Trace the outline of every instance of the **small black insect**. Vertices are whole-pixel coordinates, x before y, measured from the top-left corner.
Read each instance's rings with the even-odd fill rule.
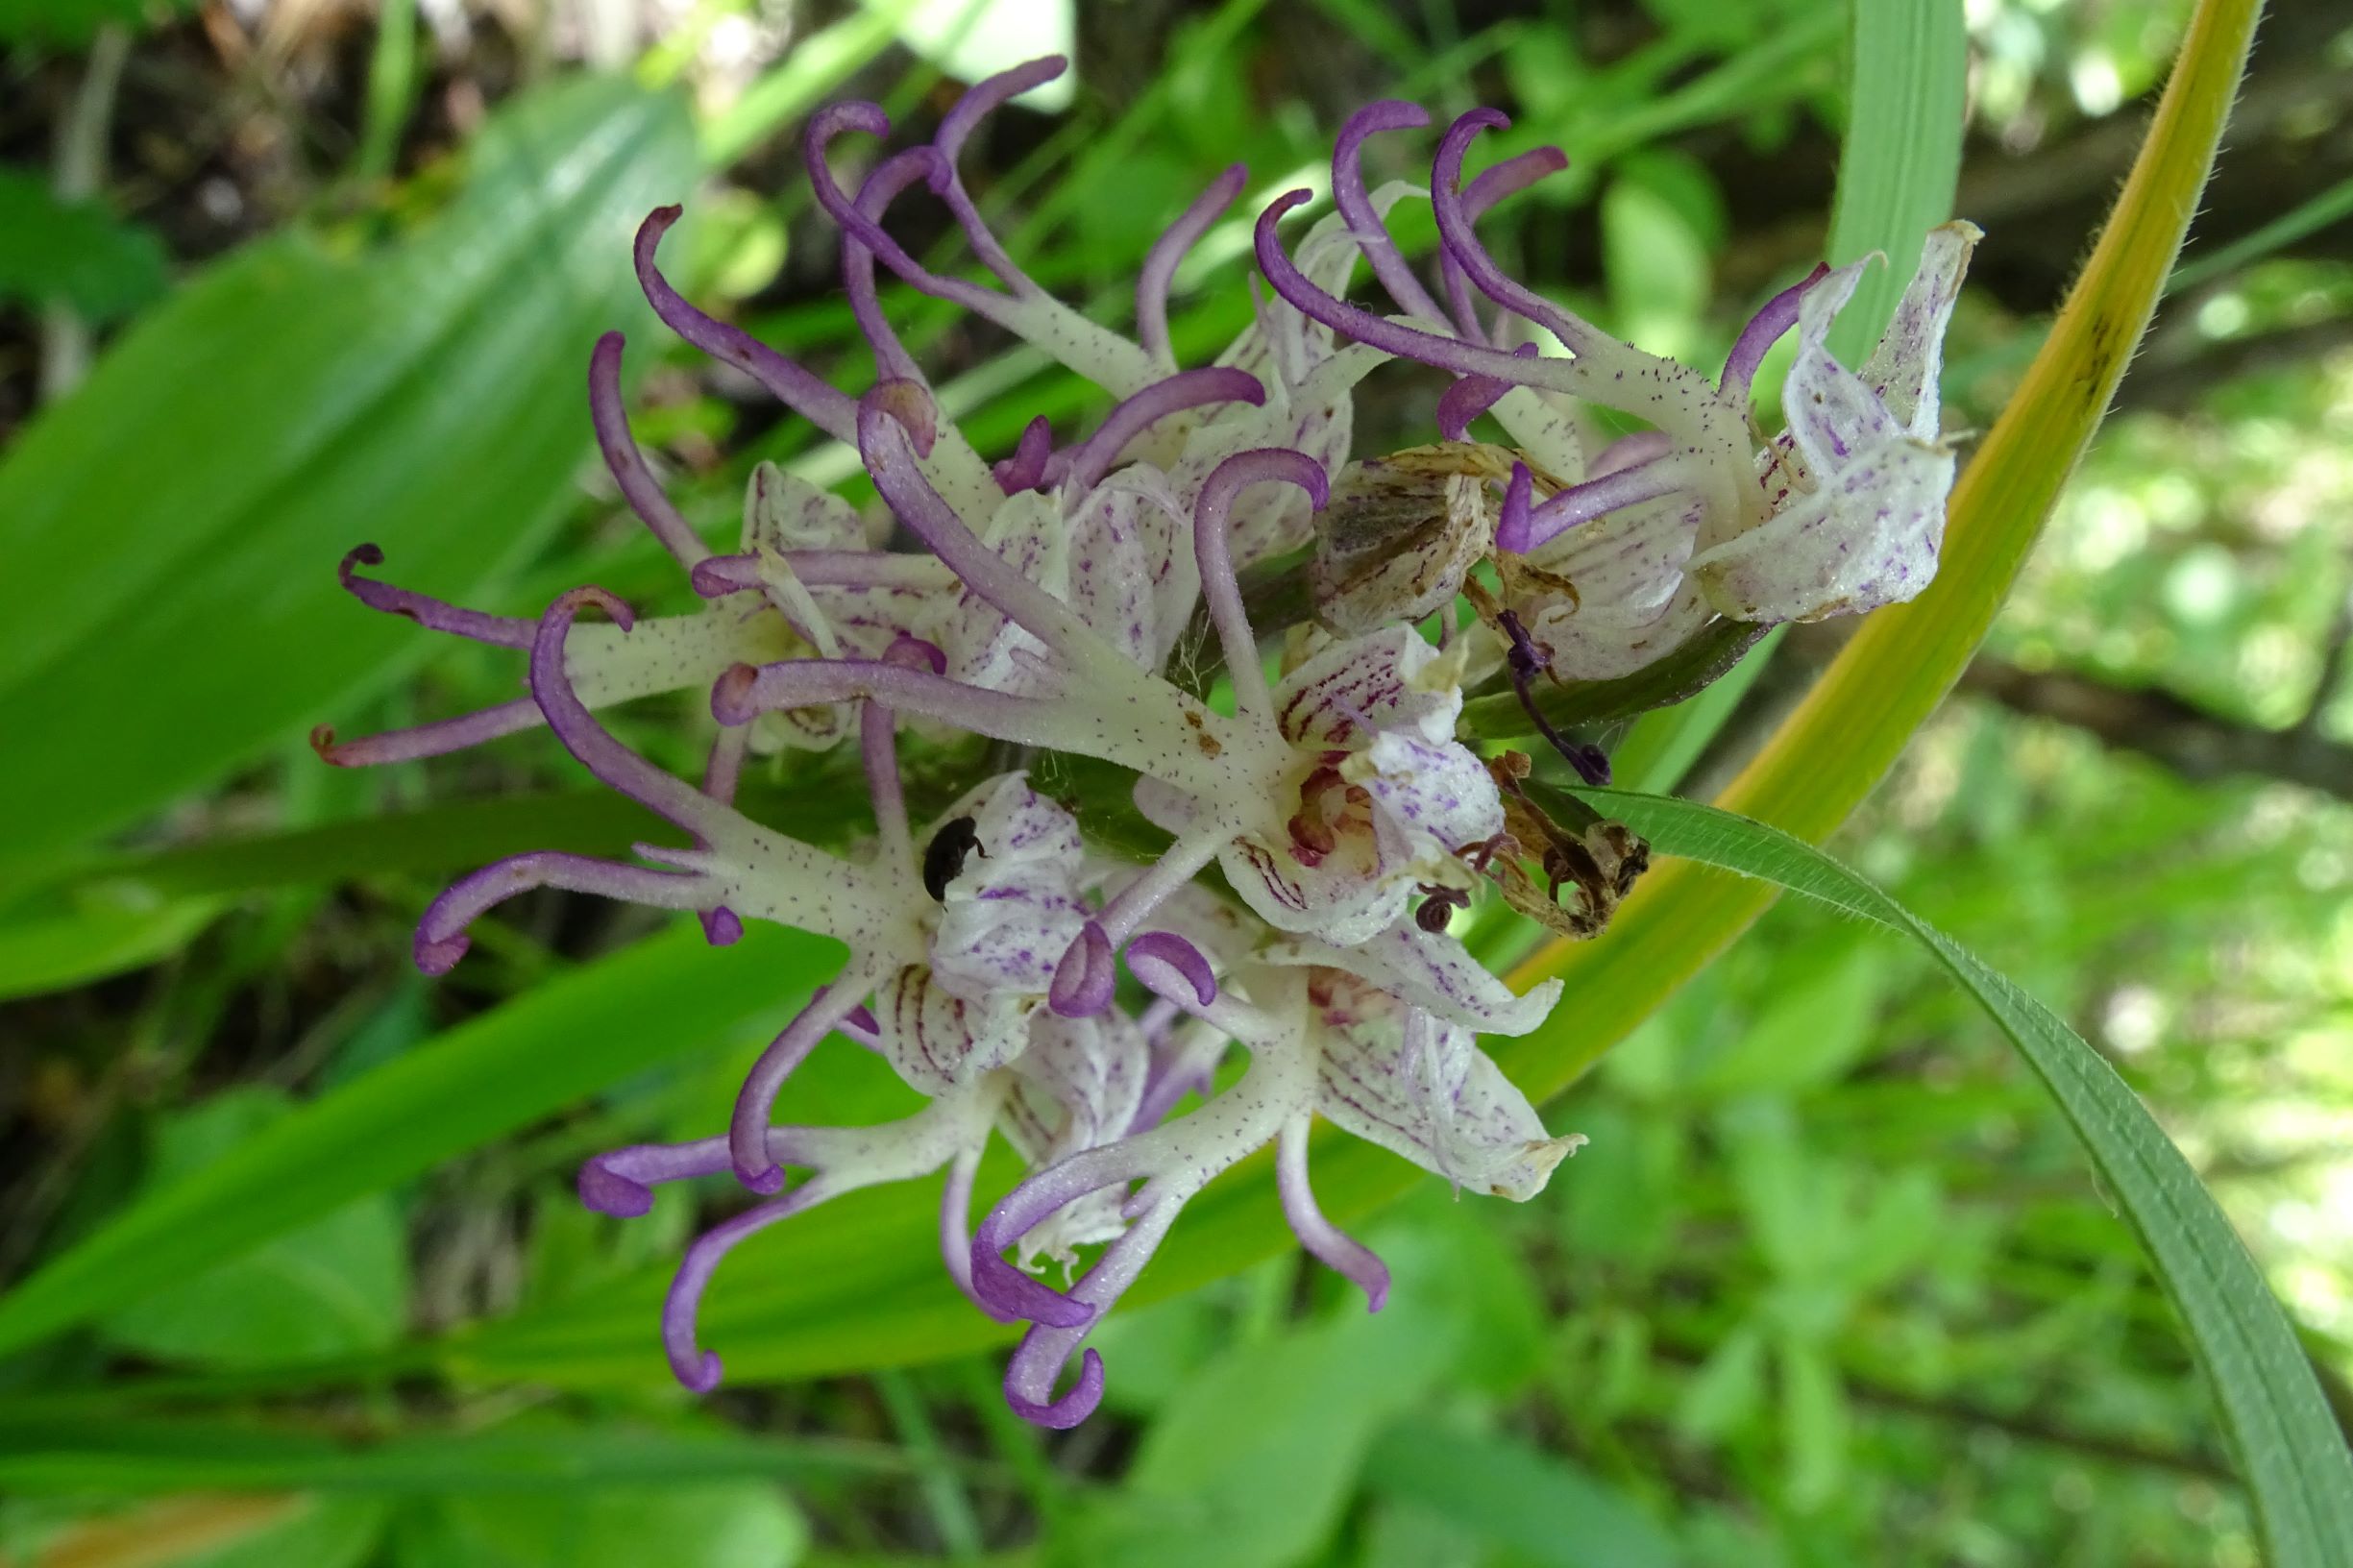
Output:
[[[928,845],[923,855],[922,878],[926,890],[936,901],[944,901],[947,885],[960,874],[968,854],[977,853],[987,859],[987,851],[978,840],[975,822],[971,817],[959,817],[944,823]]]

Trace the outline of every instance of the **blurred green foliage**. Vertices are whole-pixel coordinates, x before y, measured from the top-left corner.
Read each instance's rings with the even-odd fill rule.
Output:
[[[5,658],[0,993],[15,1117],[0,1269],[10,1279],[120,1222],[112,1251],[0,1304],[0,1560],[280,1568],[964,1562],[1437,1568],[2253,1563],[2253,1528],[2171,1314],[2050,1102],[1983,1020],[1912,951],[1818,908],[1778,908],[1552,1113],[1594,1140],[1530,1206],[1457,1200],[1431,1182],[1367,1232],[1399,1280],[1381,1315],[1289,1257],[1112,1321],[1107,1415],[1050,1443],[1005,1415],[981,1325],[914,1259],[861,1244],[898,1193],[808,1216],[786,1276],[748,1249],[713,1294],[710,1332],[752,1379],[827,1370],[688,1407],[653,1349],[654,1306],[696,1200],[675,1188],[629,1226],[582,1213],[567,1179],[586,1152],[629,1138],[701,1131],[772,1018],[827,967],[789,940],[720,964],[688,933],[551,905],[480,931],[481,963],[434,989],[405,971],[406,926],[442,873],[527,843],[625,841],[636,828],[527,740],[380,776],[327,775],[292,739],[314,717],[371,725],[507,696],[510,664],[374,627],[333,592],[333,556],[375,536],[419,586],[516,610],[591,578],[643,602],[679,592],[645,540],[577,482],[586,343],[628,309],[627,223],[704,181],[692,273],[772,341],[845,377],[863,373],[845,307],[796,282],[807,211],[775,134],[809,101],[849,88],[918,109],[959,57],[893,50],[890,8],[846,14],[826,47],[745,66],[764,13],[711,0],[637,62],[705,96],[700,161],[676,101],[556,63],[552,31],[512,38],[515,71],[423,50],[367,94],[380,122],[315,135],[309,191],[301,218],[166,285],[153,236],[180,232],[132,203],[59,205],[32,150],[0,184],[0,297],[130,324],[82,391],[37,415],[0,455],[0,538],[78,554],[77,591],[19,608]],[[1979,699],[1950,704],[1837,850],[2072,1021],[2147,1097],[2231,1213],[2339,1383],[2353,1360],[2353,794],[2272,783],[2226,765],[2278,731],[2353,745],[2353,683],[2337,677],[2353,572],[2353,371],[2342,355],[2287,355],[2109,427],[1992,645],[2022,670],[2186,698],[2227,764],[2200,778]],[[1519,146],[1559,141],[1578,173],[1515,236],[1527,265],[1654,347],[1719,354],[1747,306],[1817,253],[1828,211],[1787,256],[1724,175],[1841,131],[1845,7],[1652,2],[1602,51],[1573,16],[1330,0],[1183,9],[1151,58],[991,154],[985,197],[1047,282],[1115,313],[1136,256],[1213,168],[1246,158],[1260,191],[1313,179],[1334,110],[1296,65],[1302,35],[1356,51],[1343,96],[1504,101]],[[2184,7],[1973,1],[1966,9],[1977,135],[2015,147],[2126,105],[2160,76]],[[843,466],[647,332],[641,423],[690,519],[724,532],[756,459],[839,480]],[[2194,292],[2150,358],[2345,319],[2353,276],[2341,262],[2259,258]],[[896,291],[889,303],[987,449],[1035,413],[1084,414],[1083,390]],[[1948,395],[1989,422],[2037,324],[1972,300]],[[103,20],[159,24],[135,48],[182,49],[196,24],[111,4],[0,22],[24,81]],[[879,1117],[902,1090],[852,1055],[796,1081],[787,1112]],[[1777,653],[1692,781],[1717,778],[1809,656]],[[938,1360],[898,1374],[842,1375],[936,1320]],[[1232,334],[1232,299],[1195,296],[1181,352]],[[479,126],[441,109],[464,83],[503,100]],[[329,325],[290,342],[267,325],[307,300]],[[1227,225],[1202,263],[1238,277],[1244,233]],[[824,773],[761,781],[821,797]]]

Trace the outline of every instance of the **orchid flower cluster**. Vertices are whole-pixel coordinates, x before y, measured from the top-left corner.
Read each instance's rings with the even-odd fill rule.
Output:
[[[1563,163],[1545,148],[1461,179],[1467,146],[1504,117],[1475,110],[1443,135],[1429,184],[1367,189],[1358,164],[1367,137],[1428,124],[1409,104],[1374,104],[1337,138],[1331,212],[1287,249],[1278,224],[1308,193],[1284,195],[1258,217],[1254,324],[1209,366],[1179,366],[1166,323],[1177,264],[1240,193],[1243,169],[1225,170],[1154,245],[1138,277],[1133,337],[1108,331],[1044,292],[992,234],[959,174],[959,151],[994,109],[1063,69],[1047,59],[974,86],[923,144],[879,159],[853,192],[835,183],[835,143],[892,129],[872,104],[829,107],[807,129],[807,176],[841,234],[841,282],[879,374],[853,396],[685,301],[656,264],[676,208],[654,211],[636,236],[635,270],[657,317],[857,453],[902,536],[880,547],[849,503],[765,462],[750,478],[738,551],[714,553],[667,498],[629,432],[614,332],[590,356],[591,423],[619,493],[684,570],[700,610],[645,618],[599,587],[565,592],[535,622],[468,611],[360,574],[382,556],[364,545],[343,561],[343,583],[368,606],[527,656],[527,695],[481,712],[357,741],[313,736],[327,761],[358,766],[440,754],[540,723],[595,776],[664,817],[691,842],[618,862],[552,850],[510,856],[447,888],[417,926],[415,962],[436,975],[460,961],[472,921],[528,889],[556,888],[697,914],[716,945],[761,919],[836,939],[850,957],[750,1067],[722,1133],[601,1154],[579,1173],[582,1200],[609,1215],[645,1214],[656,1184],[727,1175],[757,1199],[688,1246],[660,1326],[679,1381],[707,1391],[722,1368],[697,1337],[697,1304],[725,1255],[745,1238],[847,1190],[945,1172],[940,1228],[946,1271],[981,1312],[1028,1325],[1004,1380],[1011,1406],[1048,1427],[1082,1421],[1101,1397],[1104,1367],[1086,1341],[1206,1183],[1269,1144],[1283,1211],[1304,1247],[1383,1304],[1387,1270],[1318,1212],[1307,1162],[1315,1116],[1475,1190],[1526,1201],[1582,1139],[1553,1136],[1477,1041],[1535,1029],[1559,1000],[1557,980],[1514,995],[1449,928],[1484,886],[1568,931],[1590,935],[1643,868],[1641,842],[1591,815],[1564,825],[1528,792],[1529,759],[1458,734],[1466,684],[1620,676],[1668,655],[1716,616],[1760,624],[1856,612],[1916,594],[1932,575],[1954,458],[1937,433],[1939,345],[1974,231],[1940,229],[1879,350],[1850,372],[1824,346],[1861,269],[1822,270],[1763,306],[1714,379],[1611,339],[1504,274],[1475,233],[1484,209]],[[876,267],[1046,352],[1112,400],[1092,433],[1058,448],[1043,418],[992,463],[956,429],[883,312]],[[916,731],[987,736],[994,757],[1082,756],[1132,772],[1134,805],[1169,842],[1143,865],[1110,851],[1020,768],[983,777],[918,821],[898,755]],[[751,818],[734,804],[751,757],[855,745],[872,811],[870,837],[830,849]],[[780,1088],[833,1036],[880,1055],[928,1104],[900,1121],[853,1128],[775,1124]],[[1352,389],[1392,358],[1445,372],[1436,445],[1352,461]],[[666,690],[704,693],[716,728],[699,782],[677,778],[615,738],[597,710]],[[932,272],[891,236],[889,209],[919,184],[944,205],[993,283]],[[1313,622],[1255,625],[1240,584],[1287,568],[1312,585]],[[1398,203],[1434,204],[1440,302],[1407,264],[1384,222]],[[1750,387],[1769,344],[1796,329],[1782,433],[1754,428]],[[1209,701],[1170,671],[1197,617],[1221,656],[1230,701]],[[976,1175],[992,1139],[1005,1139],[1028,1172],[972,1225]],[[1653,429],[1587,451],[1585,405],[1630,414]],[[1381,313],[1347,300],[1360,261],[1395,308]],[[1589,744],[1556,738],[1589,778],[1606,771]],[[1482,415],[1501,424],[1509,449],[1469,438]]]

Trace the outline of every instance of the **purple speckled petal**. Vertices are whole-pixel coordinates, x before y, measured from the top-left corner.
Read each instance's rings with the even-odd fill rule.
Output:
[[[906,1084],[923,1093],[938,1095],[968,1087],[1019,1056],[1027,1042],[1028,1003],[1012,993],[998,992],[972,1001],[943,987],[928,968],[913,965],[878,985],[874,996],[880,1049]]]
[[[1584,1140],[1581,1137],[1550,1138],[1528,1100],[1476,1045],[1469,1030],[1441,1023],[1369,988],[1344,988],[1322,1013],[1319,1110],[1329,1120],[1457,1184],[1523,1202],[1541,1189],[1554,1166]]]
[[[1357,762],[1343,769],[1343,775],[1361,785],[1401,834],[1428,843],[1430,850],[1441,856],[1502,832],[1505,819],[1493,776],[1474,752],[1452,740],[1435,745],[1406,730],[1384,730]]]
[[[1267,962],[1339,969],[1449,1022],[1484,1034],[1524,1035],[1538,1027],[1550,1015],[1563,992],[1561,980],[1543,981],[1519,996],[1470,954],[1460,940],[1449,934],[1424,932],[1409,921],[1403,921],[1364,942],[1344,947],[1311,938],[1296,938],[1267,949]]]
[[[1690,571],[1716,607],[1742,620],[1770,624],[1864,613],[1884,604],[1911,600],[1929,585],[1935,575],[1956,459],[1948,448],[1923,446],[1900,434],[1869,449],[1857,449],[1816,492],[1798,499],[1765,522],[1691,558]]]
[[[1915,441],[1934,443],[1940,432],[1939,384],[1942,371],[1944,338],[1973,248],[1983,235],[1973,225],[1958,220],[1939,227],[1927,235],[1920,267],[1897,306],[1887,330],[1857,374],[1879,394],[1888,409]]]
[[[1065,954],[1089,919],[1089,909],[1077,894],[1083,872],[1083,846],[1076,821],[1064,807],[1032,790],[1017,772],[988,781],[944,811],[941,821],[970,819],[976,846],[945,885],[930,955],[936,979],[948,990],[976,1001],[998,990],[1035,994],[1047,990]]]

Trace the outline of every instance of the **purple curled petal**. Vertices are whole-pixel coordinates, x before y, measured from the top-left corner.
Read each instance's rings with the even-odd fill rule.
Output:
[[[1256,377],[1234,367],[1211,367],[1180,372],[1152,384],[1117,404],[1089,438],[1046,466],[1047,482],[1069,482],[1081,493],[1092,489],[1115,465],[1125,448],[1162,419],[1189,409],[1232,402],[1262,406],[1266,395],[1262,384]]]
[[[625,502],[688,573],[711,553],[659,486],[630,430],[621,387],[621,371],[625,336],[617,331],[601,335],[592,353],[589,375],[589,398],[592,425],[600,452]]]
[[[825,106],[810,117],[803,137],[803,159],[813,194],[847,238],[862,246],[919,292],[956,303],[993,321],[1003,317],[1008,297],[960,279],[939,276],[927,270],[835,184],[826,155],[831,140],[853,131],[884,136],[892,125],[881,106],[861,101]],[[940,182],[936,148],[914,149],[931,162],[934,185]]]
[[[1001,490],[1008,496],[1039,488],[1045,482],[1049,459],[1052,454],[1050,423],[1044,415],[1036,417],[1025,427],[1013,454],[993,466],[993,476]]]
[[[1055,1015],[1065,1017],[1091,1017],[1110,1007],[1115,988],[1115,953],[1107,933],[1098,922],[1090,919],[1058,964],[1049,988],[1049,1005]]]
[[[1361,167],[1361,144],[1376,133],[1427,128],[1431,117],[1420,106],[1400,99],[1371,103],[1349,117],[1336,139],[1332,167],[1334,203],[1379,282],[1402,312],[1433,319],[1439,313],[1434,302],[1409,269],[1369,200]]]
[[[1495,537],[1497,550],[1512,553],[1524,553],[1534,547],[1532,512],[1532,474],[1525,463],[1515,461],[1501,504]]]
[[[842,287],[860,330],[875,353],[878,369],[886,377],[921,380],[919,370],[883,313],[875,283],[875,256],[855,234],[845,232],[841,248]],[[928,178],[937,159],[928,148],[913,148],[885,159],[870,172],[858,192],[855,209],[876,223],[905,189]]]
[[[1270,711],[1263,673],[1231,557],[1231,514],[1235,502],[1249,486],[1264,482],[1288,482],[1307,492],[1312,510],[1320,511],[1329,501],[1330,481],[1320,463],[1304,453],[1288,448],[1261,448],[1237,453],[1221,462],[1206,478],[1194,503],[1193,543],[1204,600],[1217,631],[1241,713],[1264,715]]]
[[[1053,1430],[1066,1430],[1081,1424],[1099,1405],[1106,1380],[1100,1354],[1090,1346],[1083,1352],[1080,1376],[1076,1384],[1061,1398],[1042,1404],[1025,1398],[1015,1385],[1020,1368],[1019,1350],[1007,1372],[1004,1393],[1007,1404],[1016,1413],[1035,1425]]]
[[[1048,1286],[999,1256],[995,1228],[986,1218],[972,1237],[970,1285],[972,1293],[990,1314],[1000,1321],[1025,1321],[1068,1329],[1081,1328],[1094,1319],[1094,1310]],[[1017,1237],[1001,1243],[1009,1246]]]
[[[966,142],[985,118],[1015,98],[1060,77],[1067,68],[1067,59],[1060,55],[1047,55],[1009,68],[972,86],[943,117],[933,144],[944,164],[951,168]]]
[[[1238,162],[1224,170],[1155,241],[1139,272],[1135,297],[1139,343],[1156,362],[1172,365],[1167,318],[1170,287],[1181,261],[1239,193],[1247,178],[1247,166]]]
[[[1517,380],[1522,362],[1502,351],[1393,322],[1330,294],[1298,270],[1282,245],[1277,231],[1281,216],[1312,198],[1312,192],[1301,188],[1276,198],[1259,217],[1253,235],[1262,274],[1279,296],[1311,319],[1383,353],[1460,375],[1482,374]]]
[[[1542,146],[1498,162],[1475,177],[1461,193],[1461,217],[1465,225],[1475,225],[1497,202],[1567,166],[1566,157],[1557,147]],[[1439,251],[1441,273],[1458,330],[1471,341],[1484,341],[1462,267],[1443,244]]]
[[[1467,441],[1469,425],[1515,388],[1514,383],[1482,375],[1458,378],[1441,396],[1437,410],[1437,421],[1443,440]],[[1533,358],[1536,352],[1533,344],[1525,344],[1513,352],[1517,357]]]
[[[1806,278],[1770,298],[1744,328],[1730,351],[1718,385],[1728,400],[1743,402],[1769,348],[1797,324],[1803,297],[1831,274],[1830,266],[1820,262]]]
[[[529,648],[536,624],[521,618],[490,615],[452,605],[440,600],[355,575],[355,566],[380,566],[385,556],[374,543],[362,543],[347,552],[337,566],[338,584],[373,610],[408,617],[429,629],[502,647]]]
[[[1355,1283],[1367,1295],[1367,1311],[1378,1312],[1385,1305],[1391,1282],[1389,1271],[1375,1253],[1329,1223],[1315,1202],[1307,1166],[1308,1120],[1302,1116],[1287,1124],[1277,1140],[1277,1173],[1279,1193],[1287,1222],[1306,1249],[1319,1261]]]
[[[577,1175],[577,1191],[582,1204],[592,1211],[618,1217],[639,1217],[650,1212],[653,1195],[650,1188],[607,1166],[604,1156],[598,1156],[583,1164]]]
[[[313,751],[328,765],[339,767],[374,766],[446,754],[539,725],[545,718],[534,700],[526,697],[473,713],[345,742],[338,741],[333,725],[315,725],[308,739]]]
[[[683,210],[674,205],[655,208],[641,225],[634,243],[634,261],[640,286],[660,320],[685,341],[753,378],[786,404],[836,439],[854,440],[855,402],[736,327],[716,320],[688,304],[668,282],[653,262],[659,242]]]
[[[945,675],[947,665],[945,650],[936,643],[903,632],[896,635],[882,656],[884,662],[912,669],[924,670],[935,675]]]
[[[1467,212],[1458,185],[1463,158],[1470,142],[1483,130],[1508,128],[1509,117],[1494,110],[1477,109],[1458,117],[1442,139],[1433,169],[1432,201],[1445,251],[1482,292],[1509,309],[1551,330],[1575,353],[1583,353],[1605,341],[1590,325],[1559,308],[1508,277],[1485,250]]]
[[[1195,944],[1180,935],[1165,931],[1149,931],[1131,940],[1124,954],[1131,972],[1157,994],[1168,988],[1155,984],[1139,969],[1140,963],[1166,967],[1191,985],[1197,1003],[1205,1008],[1214,1002],[1219,992],[1213,967]]]
[[[502,859],[463,877],[437,895],[421,918],[412,943],[417,968],[430,976],[448,972],[469,948],[465,929],[489,908],[529,890],[545,887],[590,894],[656,907],[680,910],[695,908],[710,895],[710,881],[699,874],[615,864],[581,855],[556,851],[532,851]]]

